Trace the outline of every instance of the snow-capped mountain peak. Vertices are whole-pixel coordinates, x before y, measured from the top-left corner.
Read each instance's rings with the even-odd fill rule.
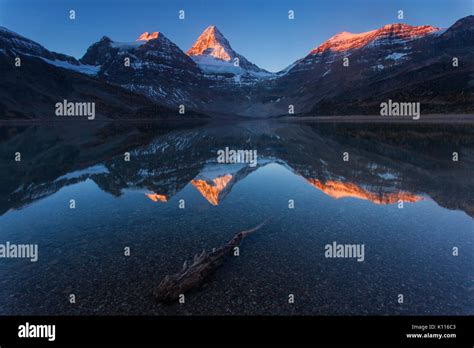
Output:
[[[251,82],[253,80],[273,76],[272,74],[260,68],[249,61],[244,57],[233,50],[229,42],[217,28],[216,26],[212,25],[206,28],[198,38],[191,48],[188,50],[187,55],[193,59],[199,66],[204,73],[209,74],[232,74],[238,83],[243,83],[240,77],[249,78]]]
[[[391,42],[395,40],[404,41],[409,41],[417,39],[433,33],[439,31],[440,28],[429,26],[413,26],[400,23],[388,24],[376,30],[360,33],[341,32],[335,35],[325,42],[311,51],[310,54],[315,54],[322,53],[328,50],[335,52],[343,52],[361,48],[373,42],[378,42],[382,43],[386,41]]]
[[[147,41],[152,40],[158,38],[158,37],[160,34],[159,32],[155,32],[151,33],[147,32],[145,32],[139,36],[136,40],[137,41]]]
[[[216,26],[211,25],[206,28],[193,45],[188,51],[187,54],[192,57],[199,56],[208,56],[218,60],[229,61],[237,56],[236,52],[232,49],[229,42],[217,28]]]

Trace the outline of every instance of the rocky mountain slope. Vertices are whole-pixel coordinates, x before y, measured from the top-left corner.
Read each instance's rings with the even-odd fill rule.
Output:
[[[474,15],[460,20],[446,31],[430,26],[412,26],[401,24],[388,25],[376,30],[361,34],[343,33],[336,35],[310,52],[306,57],[298,61],[277,79],[267,82],[259,89],[269,91],[259,99],[269,101],[254,105],[257,109],[270,114],[287,114],[289,104],[294,105],[296,114],[319,115],[371,114],[376,115],[380,113],[380,103],[389,99],[401,102],[421,102],[421,113],[474,113]],[[452,63],[455,56],[459,61],[459,66],[454,67]]]
[[[187,114],[193,110],[219,117],[234,116],[264,117],[288,115],[293,108],[295,115],[379,115],[381,103],[390,99],[399,102],[419,102],[422,114],[474,113],[474,15],[459,20],[447,30],[431,26],[412,26],[405,24],[392,24],[363,33],[341,32],[316,47],[305,56],[278,73],[271,73],[260,68],[235,51],[221,32],[214,26],[208,26],[186,53],[160,32],[142,33],[135,42],[124,43],[116,42],[105,36],[91,46],[79,61],[72,57],[51,52],[40,45],[4,28],[0,29],[0,57],[3,61],[0,68],[6,77],[1,81],[3,97],[0,106],[4,118],[22,117],[22,107],[14,105],[12,93],[26,90],[32,97],[24,104],[35,105],[45,113],[51,100],[64,97],[67,90],[73,98],[98,89],[106,91],[102,109],[105,113],[119,110],[112,100],[128,100],[126,107],[133,114],[155,103],[161,105],[160,112],[176,113],[182,107]],[[11,60],[19,55],[39,67],[30,73],[34,78],[20,79]],[[32,117],[38,117],[37,112],[26,109]]]

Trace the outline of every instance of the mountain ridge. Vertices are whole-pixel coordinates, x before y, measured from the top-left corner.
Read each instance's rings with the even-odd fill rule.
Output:
[[[423,103],[423,111],[434,113],[474,113],[473,87],[474,63],[474,16],[468,16],[460,19],[447,29],[427,25],[415,26],[399,23],[385,25],[377,29],[361,33],[340,32],[314,48],[304,57],[294,62],[278,73],[270,73],[260,68],[233,50],[229,42],[216,26],[208,26],[186,53],[159,31],[141,33],[134,42],[117,42],[105,36],[91,45],[81,59],[51,52],[39,44],[0,26],[0,54],[23,54],[39,57],[44,61],[59,68],[87,74],[102,81],[145,96],[154,102],[172,109],[184,106],[188,109],[215,115],[230,114],[239,116],[268,117],[288,114],[289,106],[293,105],[295,115],[376,114],[381,100],[388,99],[404,101],[410,96]],[[455,68],[450,64],[454,56],[460,60],[460,66]],[[350,68],[343,65],[343,59],[350,63]]]

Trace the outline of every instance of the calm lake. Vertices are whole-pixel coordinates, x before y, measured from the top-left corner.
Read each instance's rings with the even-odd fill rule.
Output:
[[[23,258],[0,258],[0,315],[38,314],[197,315],[340,315],[395,314],[474,315],[474,125],[327,123],[267,121],[213,123],[200,121],[193,123],[91,123],[6,126],[0,128],[0,243],[38,244],[38,262]],[[237,232],[253,227],[266,220],[264,227],[242,240],[238,256],[231,255],[200,288],[186,293],[185,303],[161,304],[153,296],[153,291],[164,277],[180,271],[185,260],[191,262],[195,254],[225,245]],[[257,151],[257,163],[219,163],[217,152],[226,148]],[[353,257],[326,257],[327,246],[333,243],[364,246],[363,261]],[[14,161],[18,151],[22,161]]]

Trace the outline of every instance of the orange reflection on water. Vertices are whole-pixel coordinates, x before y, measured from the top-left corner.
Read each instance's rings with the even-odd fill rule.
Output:
[[[167,197],[164,195],[162,195],[154,193],[146,194],[146,196],[150,199],[155,202],[161,201],[162,202],[167,202]]]
[[[317,179],[306,179],[309,183],[331,197],[336,199],[348,197],[356,198],[366,200],[376,204],[391,204],[396,203],[400,200],[404,202],[416,202],[422,200],[422,197],[411,193],[402,191],[394,192],[378,192],[380,193],[371,192],[352,183],[347,183],[340,181],[335,181],[329,180],[323,183]]]
[[[212,205],[217,206],[219,203],[219,195],[222,191],[232,179],[232,175],[226,173],[226,175],[213,179],[212,182],[205,181],[200,179],[191,181],[192,185],[197,188],[197,189]]]

